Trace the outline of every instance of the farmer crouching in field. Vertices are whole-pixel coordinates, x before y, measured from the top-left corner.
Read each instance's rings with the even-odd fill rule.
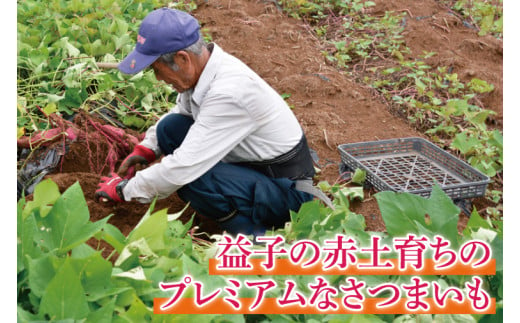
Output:
[[[214,43],[206,44],[200,35],[198,21],[185,12],[164,8],[152,12],[142,21],[135,49],[119,65],[119,69],[125,74],[135,74],[151,65],[156,78],[170,84],[179,92],[175,108],[147,130],[145,138],[123,162],[118,170],[119,176],[103,177],[96,194],[97,199],[115,202],[136,200],[147,204],[156,197],[165,198],[177,191],[179,196],[199,213],[215,219],[228,233],[263,234],[267,228],[282,227],[289,218],[289,210],[298,210],[302,204],[320,193],[312,185],[314,170],[307,142],[298,121],[284,101],[265,81],[238,59],[226,53]],[[164,156],[160,162],[137,172],[135,166],[151,163],[162,155]]]

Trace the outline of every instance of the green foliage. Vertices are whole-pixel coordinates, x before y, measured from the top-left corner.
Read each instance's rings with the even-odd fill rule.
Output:
[[[180,315],[154,316],[152,306],[153,297],[170,297],[157,288],[160,281],[178,281],[188,273],[211,291],[226,285],[220,276],[209,276],[207,258],[215,256],[216,244],[196,245],[187,233],[192,221],[183,224],[174,219],[178,215],[168,215],[165,210],[152,213],[153,205],[133,231],[126,238],[114,227],[106,223],[106,219],[92,224],[88,219],[88,210],[80,187],[76,183],[60,196],[53,182],[45,181],[38,184],[31,205],[23,199],[18,202],[18,318],[23,321],[64,320],[120,322],[122,320],[136,322],[185,322],[194,320],[208,322],[244,322],[248,315]],[[325,207],[318,200],[305,203],[299,211],[291,213],[291,222],[284,228],[267,234],[281,234],[289,244],[298,239],[311,239],[321,243],[337,234],[344,234],[356,240],[357,245],[367,245],[373,235],[382,236],[384,244],[390,244],[393,238],[412,233],[431,237],[440,233],[452,242],[453,247],[469,239],[482,239],[491,243],[497,263],[497,276],[486,277],[485,289],[501,304],[502,294],[502,231],[494,226],[493,221],[483,219],[474,211],[462,236],[457,233],[457,219],[459,210],[440,188],[436,187],[429,199],[405,193],[380,192],[376,196],[388,233],[365,232],[364,217],[349,211],[349,201],[340,185],[328,186],[334,197],[335,211]],[[264,315],[267,320],[285,322],[384,322],[431,321],[431,315],[311,315],[287,315]],[[94,236],[114,246],[119,255],[113,263],[102,257],[102,251],[94,249],[85,242]],[[369,287],[390,281],[397,284],[408,281],[406,276],[359,276]],[[433,321],[476,321],[480,316],[457,315],[445,316],[433,315]],[[440,284],[462,287],[468,277],[444,277],[434,277]],[[308,291],[306,286],[314,280],[312,275],[291,277],[302,291]],[[337,288],[346,276],[329,276],[328,281]],[[282,287],[287,276],[271,276]],[[50,238],[55,235],[67,237],[67,242]],[[69,219],[73,210],[79,219]],[[279,286],[271,295],[279,295],[281,290]],[[482,320],[491,319],[495,316],[483,316]],[[81,234],[68,235],[69,230]],[[47,226],[40,225],[44,219]],[[235,277],[242,280],[247,277]]]
[[[448,74],[446,67],[431,68],[422,60],[400,62],[399,68],[388,68],[377,75],[377,70],[374,79],[384,78],[385,82],[374,81],[373,86],[384,96],[390,98],[402,114],[406,115],[411,122],[431,136],[432,140],[447,146],[451,142],[451,148],[465,156],[470,164],[491,177],[502,171],[502,134],[497,130],[489,130],[486,124],[487,119],[496,113],[475,104],[477,96],[490,92],[495,88],[483,80],[474,78],[469,83],[465,84],[459,81],[457,74]]]
[[[312,1],[300,0],[282,0],[281,3],[285,10],[295,17],[299,18],[304,17],[316,20],[324,18],[328,15],[328,12],[332,12],[338,15],[344,15],[352,13],[362,13],[365,7],[366,9],[375,5],[374,1],[356,0],[349,0],[345,1],[339,0],[333,0],[329,1],[325,0]]]
[[[70,263],[70,258],[67,258],[47,286],[41,300],[40,307],[40,313],[48,316],[50,320],[75,319],[81,319],[86,317],[89,311],[84,289],[81,284],[79,275]]]
[[[40,215],[42,218],[46,217],[50,210],[51,210],[54,203],[58,199],[60,195],[59,190],[56,184],[50,180],[45,180],[40,183],[36,188],[34,194],[35,197],[33,201],[28,201],[23,213],[24,220],[35,208],[40,207]]]
[[[503,0],[442,0],[442,2],[449,6],[454,10],[460,13],[463,17],[468,19],[475,27],[479,29],[479,35],[481,36],[491,34],[502,39],[503,31]]]
[[[425,235],[431,238],[436,234],[441,233],[446,239],[450,240],[451,245],[455,247],[459,245],[459,238],[457,230],[458,217],[460,210],[455,206],[451,200],[438,186],[434,186],[430,198],[426,199],[418,195],[406,194],[401,194],[389,191],[377,193],[376,196],[388,234],[392,236],[404,236],[408,234],[414,233],[418,235]],[[429,219],[424,216],[428,213]]]
[[[503,136],[498,130],[477,132],[472,129],[468,129],[458,134],[457,134],[451,144],[451,147],[458,150],[468,158],[468,162],[474,167],[478,169],[488,176],[493,177],[499,172],[502,172],[503,166]]]
[[[404,42],[399,34],[403,29],[402,23],[404,15],[386,12],[384,17],[376,18],[364,13],[376,4],[372,1],[357,0],[339,1],[329,1],[281,0],[281,4],[288,13],[299,18],[303,18],[314,26],[316,32],[323,40],[331,45],[329,50],[323,53],[327,59],[342,68],[358,69],[359,61],[363,64],[370,63],[376,59],[375,52],[379,52],[384,54],[402,59],[404,54],[408,53],[408,49],[403,46]],[[361,32],[369,28],[370,32]]]
[[[54,113],[69,115],[78,110],[96,111],[103,107],[112,109],[127,125],[142,129],[154,121],[155,117],[171,107],[176,95],[170,86],[163,83],[158,84],[152,70],[144,71],[132,77],[124,76],[115,69],[99,70],[94,62],[117,62],[123,59],[134,47],[139,22],[149,12],[155,8],[168,5],[170,1],[158,0],[151,1],[133,0],[103,1],[84,0],[65,1],[59,0],[46,1],[36,0],[18,2],[18,90],[17,119],[19,136],[25,132],[44,129],[48,126],[47,115]],[[185,10],[193,9],[194,3],[180,1],[173,5]],[[118,108],[114,108],[116,101]]]
[[[366,179],[366,172],[360,169],[356,169],[352,177],[352,182],[355,183],[363,185],[364,183]]]
[[[169,221],[165,210],[152,213],[150,209],[127,239],[116,228],[106,223],[109,217],[94,223],[90,222],[88,208],[80,186],[76,183],[61,195],[53,182],[47,180],[38,184],[31,203],[21,199],[18,204],[17,242],[18,316],[20,321],[68,320],[104,322],[119,321],[123,319],[134,322],[151,321],[153,297],[169,297],[158,288],[158,281],[178,279],[187,273],[207,274],[206,254],[210,249],[195,248],[188,233],[191,222],[183,224],[176,220]],[[102,256],[102,250],[95,250],[86,242],[93,238],[99,238],[114,246],[120,255],[113,264]],[[226,316],[214,315],[207,322],[216,322]],[[160,321],[173,322],[180,319],[176,316],[170,316]],[[213,286],[223,281],[213,278]]]
[[[456,249],[464,242],[473,239],[479,239],[489,243],[493,251],[493,256],[496,260],[496,275],[484,277],[486,291],[497,300],[497,315],[434,315],[433,322],[484,322],[501,321],[501,307],[503,279],[503,237],[502,228],[490,219],[484,219],[474,210],[462,235],[458,233],[457,228],[459,210],[442,190],[437,185],[433,190],[429,199],[405,193],[381,192],[375,195],[378,202],[385,225],[390,236],[402,236],[406,234],[424,235],[432,239],[435,234],[440,234],[451,242],[451,248]],[[470,277],[464,276],[440,276],[435,278],[439,283],[462,287],[464,283]],[[411,319],[407,314],[406,318],[401,315],[399,322],[405,322]]]
[[[426,51],[421,57],[410,57],[411,52],[405,43],[402,33],[409,18],[404,11],[398,12],[387,11],[382,15],[372,16],[369,9],[375,4],[370,1],[353,0],[345,1],[330,1],[282,0],[281,3],[286,11],[293,16],[303,19],[312,26],[324,44],[329,44],[323,54],[328,61],[345,71],[357,81],[374,89],[393,111],[405,118],[418,129],[429,135],[431,140],[442,146],[451,148],[455,154],[465,158],[471,165],[490,177],[494,178],[501,174],[503,169],[503,148],[501,131],[488,127],[487,122],[496,113],[482,106],[481,99],[494,90],[494,86],[479,78],[474,78],[467,82],[462,81],[452,69],[445,66],[432,67],[427,62],[435,53]],[[465,17],[474,17],[480,26],[480,34],[501,31],[502,9],[502,1],[460,1],[441,1],[458,11],[463,11]],[[496,23],[497,29],[489,26],[492,17]],[[492,212],[500,213],[501,206],[497,205]]]
[[[334,211],[315,201],[304,204],[298,213],[293,213],[289,224],[284,229],[274,232],[284,236],[289,243],[294,239],[308,238],[322,243],[326,238],[330,238],[337,234],[345,234],[355,239],[358,245],[367,245],[372,235],[382,236],[382,243],[391,245],[394,237],[403,237],[409,234],[424,235],[431,239],[439,234],[451,242],[451,248],[457,250],[462,243],[472,239],[481,239],[490,243],[497,263],[497,275],[485,277],[485,288],[491,296],[497,298],[497,315],[467,315],[463,314],[441,315],[342,315],[289,315],[283,319],[278,316],[268,316],[284,322],[308,322],[312,319],[318,322],[463,322],[491,321],[501,316],[500,305],[502,299],[503,273],[502,261],[503,239],[502,230],[490,219],[483,219],[475,210],[471,216],[466,229],[460,235],[457,228],[460,210],[439,186],[434,187],[431,196],[427,198],[407,193],[382,192],[375,194],[387,231],[386,233],[374,232],[365,232],[364,218],[350,211],[348,201],[342,192],[341,186],[331,186],[324,182],[319,185],[330,192],[335,192]],[[432,276],[420,278],[430,281],[435,280],[443,286],[453,286],[464,289],[464,283],[470,280],[471,276]],[[357,278],[366,282],[369,287],[390,281],[397,283],[406,281],[410,277],[402,276],[361,276]],[[305,286],[313,277],[292,277],[299,286]],[[345,277],[328,278],[331,284],[337,286]],[[274,276],[273,280],[280,281],[286,278]]]

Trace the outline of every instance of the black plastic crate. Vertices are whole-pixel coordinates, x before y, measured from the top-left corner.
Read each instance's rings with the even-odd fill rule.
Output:
[[[366,171],[366,181],[380,191],[407,192],[427,197],[430,195],[433,185],[438,184],[453,199],[463,199],[484,196],[487,185],[490,181],[488,177],[465,162],[453,156],[425,139],[419,138],[401,138],[396,139],[346,144],[338,146],[342,161],[349,168],[353,170],[359,168]]]

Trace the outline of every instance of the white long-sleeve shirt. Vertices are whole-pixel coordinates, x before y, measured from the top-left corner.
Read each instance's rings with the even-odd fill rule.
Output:
[[[192,117],[194,121],[183,142],[172,154],[164,156],[160,162],[136,173],[123,189],[126,202],[134,199],[144,203],[150,202],[154,197],[165,198],[183,186],[197,179],[220,161],[231,162],[259,161],[272,159],[289,151],[299,142],[302,136],[302,130],[296,118],[281,96],[253,71],[238,59],[226,53],[217,44],[210,44],[211,55],[195,87],[178,95],[176,105],[169,113],[178,113]],[[155,130],[157,124],[147,130],[145,137],[141,144],[155,151],[159,151]]]

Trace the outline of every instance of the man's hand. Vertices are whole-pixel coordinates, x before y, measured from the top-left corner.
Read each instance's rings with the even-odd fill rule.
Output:
[[[124,198],[122,190],[126,184],[128,180],[124,180],[116,174],[112,173],[110,177],[102,177],[99,185],[98,183],[98,188],[95,193],[95,197],[98,202],[123,202]]]
[[[141,166],[147,165],[155,161],[156,157],[155,153],[150,149],[142,145],[136,145],[132,153],[126,157],[120,166],[117,172],[120,176],[126,179],[132,178],[136,172],[136,166]]]

